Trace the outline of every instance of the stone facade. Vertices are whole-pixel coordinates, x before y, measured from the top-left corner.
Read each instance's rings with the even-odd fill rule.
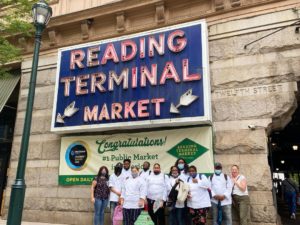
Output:
[[[251,202],[251,225],[273,225],[279,223],[272,194],[272,185],[270,168],[268,164],[268,132],[283,127],[290,121],[290,117],[297,106],[295,94],[300,76],[300,35],[295,32],[295,27],[289,27],[249,46],[245,49],[245,45],[283,26],[299,20],[300,2],[291,0],[281,1],[231,1],[227,0],[205,1],[152,1],[86,1],[86,8],[90,8],[91,15],[96,12],[93,4],[99,4],[92,25],[86,22],[88,10],[81,13],[75,9],[68,10],[61,8],[64,1],[52,1],[55,10],[60,9],[62,16],[54,18],[45,34],[40,60],[26,174],[26,182],[27,186],[24,212],[23,216],[24,220],[82,225],[91,224],[93,207],[89,199],[89,187],[85,186],[62,187],[58,185],[59,150],[61,136],[50,132],[58,47],[116,36],[202,18],[207,19],[209,28],[209,52],[212,99],[213,123],[215,130],[215,160],[223,163],[227,174],[232,164],[238,164],[248,180]],[[26,40],[27,44],[22,65],[22,73],[21,88],[9,174],[8,188],[5,193],[5,211],[7,211],[10,193],[10,187],[15,177],[25,112],[31,61],[32,40]],[[257,129],[253,130],[247,129],[250,124],[256,125]],[[145,4],[151,6],[142,8]],[[107,5],[103,2],[112,2]]]

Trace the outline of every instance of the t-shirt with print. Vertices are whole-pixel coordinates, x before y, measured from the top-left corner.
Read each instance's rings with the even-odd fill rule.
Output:
[[[108,179],[106,177],[100,176],[98,176],[93,179],[97,182],[94,191],[94,197],[98,199],[108,199],[110,191],[109,188],[108,183]]]

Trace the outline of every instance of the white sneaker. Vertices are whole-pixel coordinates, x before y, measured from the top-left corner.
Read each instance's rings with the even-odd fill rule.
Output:
[[[296,216],[295,213],[292,213],[290,218],[294,220],[296,220]]]

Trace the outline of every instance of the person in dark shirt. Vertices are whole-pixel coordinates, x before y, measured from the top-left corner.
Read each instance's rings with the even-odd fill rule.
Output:
[[[95,210],[94,213],[94,225],[104,225],[104,211],[107,206],[110,191],[108,181],[109,183],[109,173],[107,167],[103,166],[99,169],[97,176],[94,179],[92,183],[91,190],[91,200],[94,205]]]
[[[289,210],[290,214],[290,218],[295,220],[296,218],[296,197],[298,192],[299,194],[299,188],[297,184],[290,178],[289,174],[285,174],[285,179],[282,183],[282,193],[284,194],[284,198],[288,205]]]

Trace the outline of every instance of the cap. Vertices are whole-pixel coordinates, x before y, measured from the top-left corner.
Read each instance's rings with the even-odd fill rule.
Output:
[[[222,169],[222,164],[218,162],[216,162],[214,166],[215,169]]]

